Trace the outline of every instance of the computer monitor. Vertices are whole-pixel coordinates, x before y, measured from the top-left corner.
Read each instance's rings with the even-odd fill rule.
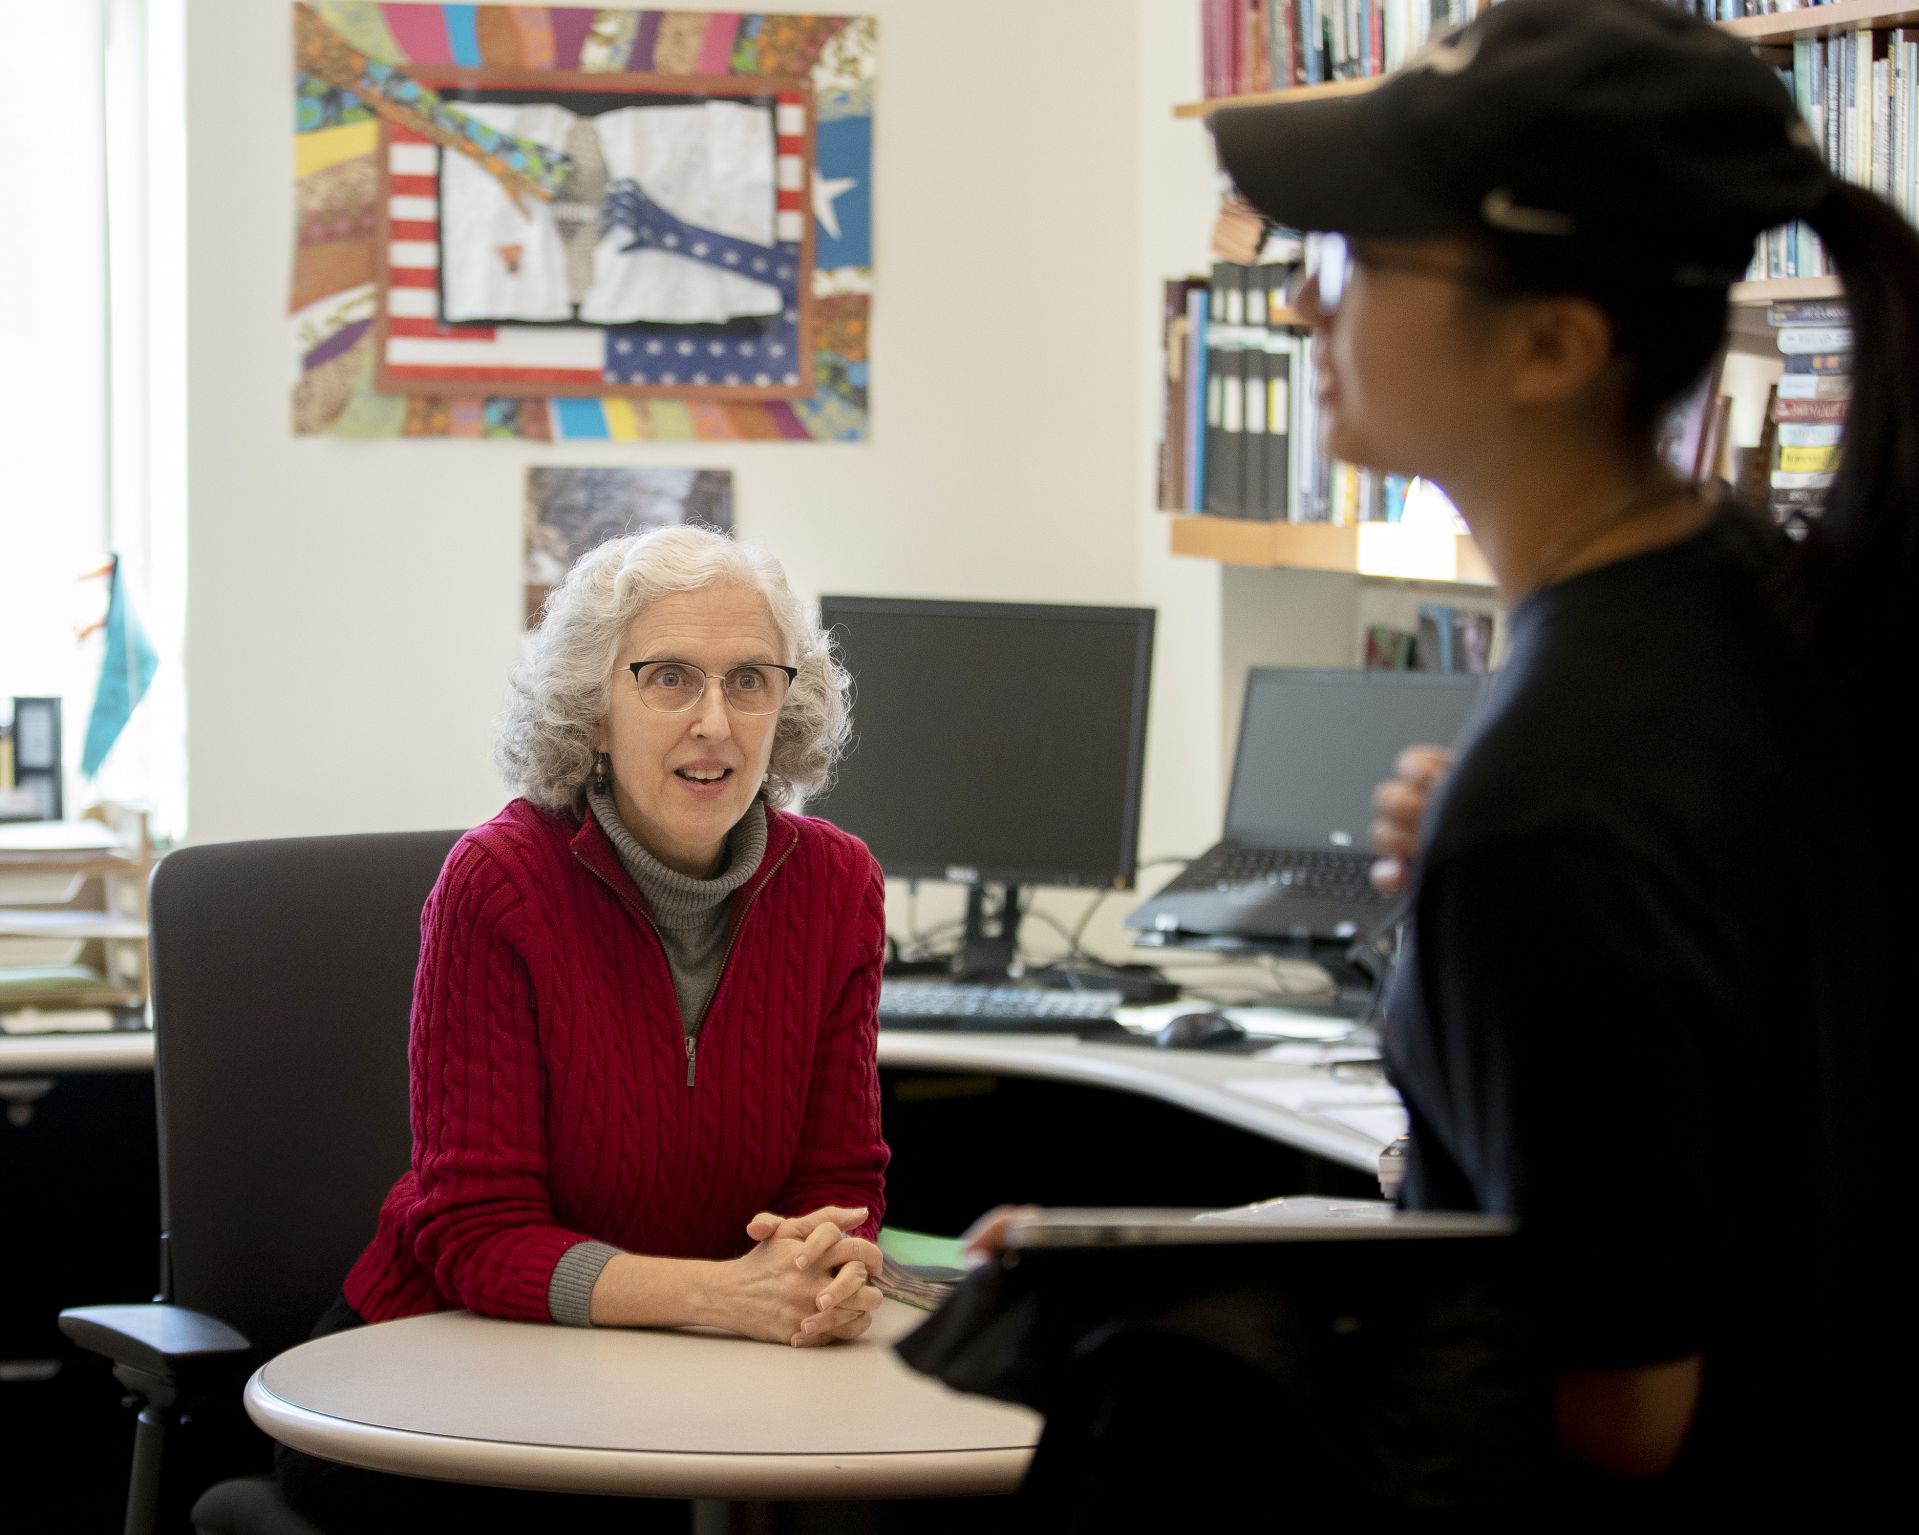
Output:
[[[833,596],[821,598],[821,617],[854,680],[854,744],[829,791],[806,808],[864,839],[890,877],[944,879],[971,886],[964,972],[993,973],[1009,963],[1021,884],[1127,889],[1135,881],[1154,617],[1153,609]],[[999,936],[985,935],[982,890],[988,883],[1008,886]]]

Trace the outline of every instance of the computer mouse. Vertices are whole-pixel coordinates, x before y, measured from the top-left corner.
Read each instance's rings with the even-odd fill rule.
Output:
[[[1156,1033],[1156,1042],[1160,1047],[1174,1049],[1220,1047],[1244,1039],[1247,1032],[1240,1024],[1216,1009],[1178,1014],[1164,1024]]]

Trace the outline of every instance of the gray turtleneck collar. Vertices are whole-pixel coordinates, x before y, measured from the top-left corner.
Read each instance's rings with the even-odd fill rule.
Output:
[[[729,897],[755,874],[763,859],[767,838],[765,805],[756,799],[728,836],[725,867],[712,878],[696,878],[671,869],[646,849],[621,819],[611,794],[588,790],[588,803],[624,866],[647,899],[655,924],[662,929],[683,932],[702,928],[722,914]]]

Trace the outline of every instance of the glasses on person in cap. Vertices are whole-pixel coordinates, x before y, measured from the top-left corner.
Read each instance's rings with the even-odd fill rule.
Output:
[[[1303,258],[1285,287],[1288,307],[1300,309],[1302,300],[1309,298],[1318,318],[1329,318],[1338,310],[1353,271],[1360,267],[1429,277],[1491,292],[1503,286],[1495,276],[1471,265],[1407,252],[1383,252],[1370,245],[1359,245],[1340,233],[1322,232],[1305,236]]]
[[[667,714],[684,713],[694,708],[703,698],[711,675],[697,665],[674,660],[643,660],[626,664],[635,679],[641,702],[650,709]],[[773,663],[736,666],[719,677],[723,700],[731,710],[744,715],[765,715],[777,712],[782,706],[791,682],[797,677],[797,668]]]

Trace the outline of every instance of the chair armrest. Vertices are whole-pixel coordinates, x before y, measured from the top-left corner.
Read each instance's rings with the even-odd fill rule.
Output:
[[[243,1362],[252,1350],[248,1338],[217,1318],[166,1303],[72,1307],[59,1312],[59,1329],[83,1349],[105,1356],[117,1366],[170,1386],[192,1387]]]

